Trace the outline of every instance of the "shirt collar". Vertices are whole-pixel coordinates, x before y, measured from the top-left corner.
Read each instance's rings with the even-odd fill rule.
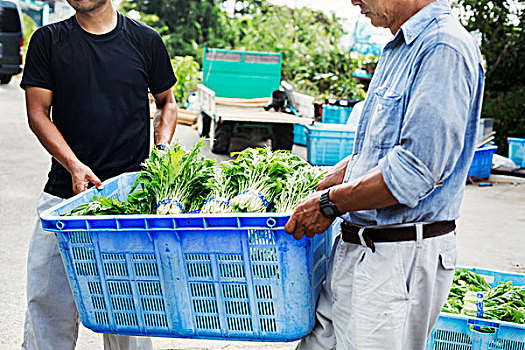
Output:
[[[443,14],[450,14],[451,10],[450,6],[447,0],[436,0],[423,8],[406,21],[401,27],[399,31],[397,32],[393,41],[399,36],[403,35],[406,44],[409,45],[416,39],[432,20]]]

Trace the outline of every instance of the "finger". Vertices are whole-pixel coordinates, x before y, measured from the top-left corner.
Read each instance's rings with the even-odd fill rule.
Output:
[[[315,232],[310,230],[309,229],[306,233],[306,236],[309,238],[313,238],[315,236]]]
[[[102,190],[103,188],[103,186],[101,181],[94,173],[90,173],[88,177],[89,181],[99,190]]]
[[[322,180],[318,183],[317,190],[317,191],[321,191],[326,189],[327,187],[328,189],[327,182],[327,181]]]
[[[285,226],[285,232],[289,234],[294,234],[294,233],[296,226],[297,223],[294,215],[292,214]]]
[[[305,235],[305,231],[303,230],[298,227],[296,227],[296,229],[293,235],[294,239],[299,240]]]

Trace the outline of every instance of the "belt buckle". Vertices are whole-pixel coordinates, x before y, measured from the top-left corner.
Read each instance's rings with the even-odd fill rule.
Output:
[[[366,245],[368,247],[372,250],[372,253],[375,253],[375,244],[367,233],[366,230],[366,228],[361,228],[358,232],[359,239],[362,245]]]
[[[375,253],[375,245],[373,241],[371,239],[368,234],[363,233],[363,238],[366,244],[372,251],[372,253]]]

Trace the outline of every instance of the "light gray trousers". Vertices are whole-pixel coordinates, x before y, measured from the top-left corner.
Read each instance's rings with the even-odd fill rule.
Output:
[[[389,243],[375,243],[376,249],[374,254],[369,247],[344,242],[338,237],[334,244],[326,281],[321,291],[316,311],[316,324],[312,332],[298,344],[297,350],[308,350],[334,349],[343,350],[425,350],[426,340],[436,321],[448,295],[452,283],[457,256],[457,245],[455,231],[441,236],[425,239],[419,242],[412,241]]]
[[[42,229],[40,220],[38,220],[32,234],[29,247],[27,269],[27,303],[22,350],[71,350],[75,348],[78,333],[79,317],[59,250],[57,241],[53,233],[47,232]],[[150,338],[112,335],[103,335],[104,350],[152,350],[152,344]],[[44,192],[39,199],[37,210],[39,215],[44,211],[64,200]]]

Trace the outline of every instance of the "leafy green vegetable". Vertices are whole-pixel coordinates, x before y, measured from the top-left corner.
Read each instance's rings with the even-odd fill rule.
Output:
[[[203,145],[202,138],[189,152],[185,152],[180,145],[176,144],[165,151],[154,149],[149,157],[144,163],[144,168],[141,172],[136,181],[135,186],[141,183],[150,191],[155,194],[158,206],[157,211],[158,214],[178,214],[199,209],[211,190],[211,180],[214,174],[215,161],[210,159],[204,159],[200,154],[200,149]]]
[[[287,212],[292,211],[300,200],[315,192],[319,182],[325,173],[318,168],[310,167],[301,167],[294,172],[287,175],[285,181],[283,190],[279,194],[275,202],[276,212]]]
[[[504,283],[492,288],[490,286],[483,277],[471,271],[464,269],[456,270],[452,287],[442,312],[462,314],[469,316],[478,317],[478,308],[477,303],[479,302],[478,293],[482,293],[483,297],[483,318],[520,323],[525,324],[525,290],[519,286],[512,286],[511,282]]]
[[[129,197],[123,203],[114,198],[94,197],[93,201],[75,208],[70,215],[110,215],[133,214],[175,214],[197,212],[210,213],[291,211],[298,201],[314,191],[323,174],[303,160],[287,151],[279,151],[273,152],[267,148],[248,149],[234,154],[237,159],[215,166],[215,161],[201,156],[200,150],[203,145],[202,139],[190,150],[186,152],[179,144],[175,144],[164,151],[153,149],[149,157],[143,164],[143,168],[131,189]]]

